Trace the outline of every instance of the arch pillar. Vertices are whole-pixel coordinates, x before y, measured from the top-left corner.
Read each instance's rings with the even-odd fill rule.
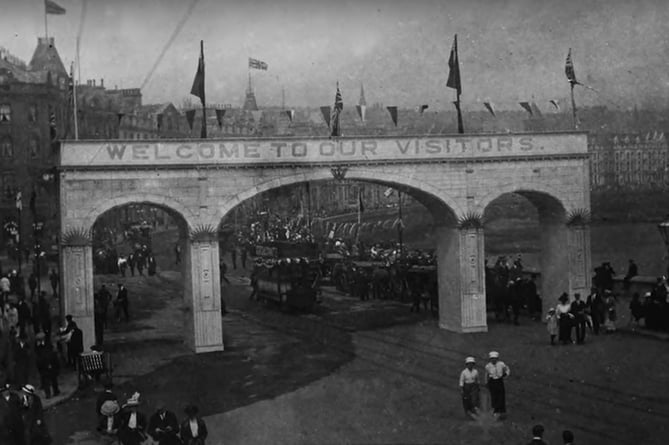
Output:
[[[569,261],[569,288],[570,294],[579,293],[583,299],[588,295],[591,285],[590,273],[591,273],[590,227],[586,224],[575,224],[567,226],[569,251],[570,256]]]
[[[186,343],[195,353],[200,353],[224,350],[221,311],[221,293],[219,263],[219,250],[217,234],[215,230],[193,232],[187,243],[184,272],[184,278],[185,290],[184,294]]]
[[[75,229],[61,236],[60,253],[60,302],[61,316],[72,315],[73,320],[82,331],[84,350],[88,350],[95,342],[93,299],[94,287],[93,277],[92,244],[88,231]]]
[[[559,219],[545,218],[540,218],[540,229],[541,257],[540,261],[541,279],[541,297],[544,310],[557,304],[558,297],[564,292],[571,294],[569,275],[570,268],[569,259],[569,231],[563,220]]]
[[[484,256],[484,238],[483,229],[479,227],[458,228],[445,226],[437,226],[437,237],[439,296],[439,326],[443,329],[460,333],[487,332]]]

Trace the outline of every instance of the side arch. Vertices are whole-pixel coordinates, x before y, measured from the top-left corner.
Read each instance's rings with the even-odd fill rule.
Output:
[[[185,222],[189,234],[193,230],[196,217],[188,206],[179,200],[170,196],[147,193],[133,193],[125,195],[113,197],[100,202],[88,212],[82,222],[84,228],[91,229],[98,217],[110,209],[128,204],[137,203],[144,203],[156,205],[176,214]]]
[[[571,211],[578,208],[586,208],[586,203],[582,200],[577,200],[572,197],[562,196],[556,192],[555,187],[541,183],[520,184],[516,182],[501,184],[497,186],[478,201],[476,205],[476,211],[483,215],[490,204],[495,200],[505,194],[515,193],[525,197],[537,207],[539,211],[548,210],[566,215]]]

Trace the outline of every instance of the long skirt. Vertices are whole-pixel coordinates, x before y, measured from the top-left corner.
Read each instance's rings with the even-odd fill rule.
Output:
[[[573,324],[571,319],[568,315],[564,314],[559,317],[559,340],[565,343],[571,343],[571,333]]]
[[[466,383],[463,385],[462,396],[462,400],[464,409],[466,413],[473,412],[479,407],[479,385],[476,383]]]

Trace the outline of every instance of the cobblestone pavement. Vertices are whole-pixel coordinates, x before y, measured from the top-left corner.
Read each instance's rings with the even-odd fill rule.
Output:
[[[316,444],[371,443],[515,444],[528,442],[533,423],[544,423],[549,443],[559,443],[562,429],[574,430],[579,444],[668,444],[669,432],[665,421],[669,414],[669,356],[665,353],[667,343],[653,338],[616,334],[588,337],[586,345],[549,346],[544,324],[523,319],[521,326],[491,322],[488,333],[460,335],[440,330],[431,315],[409,313],[408,305],[390,301],[372,302],[369,306],[333,292],[316,315],[285,314],[247,299],[246,277],[233,273],[224,293],[230,312],[223,318],[226,352],[193,356],[181,346],[178,275],[161,277],[155,284],[144,279],[126,280],[131,293],[145,292],[146,303],[128,327],[118,327],[109,337],[116,367],[117,392],[127,396],[137,389],[143,394],[145,412],[150,413],[160,398],[181,415],[181,407],[189,400],[199,404],[211,431],[211,444]],[[509,418],[500,422],[488,413],[486,401],[478,419],[465,419],[456,382],[465,356],[474,355],[481,368],[490,349],[498,349],[513,372],[507,383]],[[72,399],[49,410],[48,419],[58,444],[105,443],[92,430],[95,420],[93,408],[97,387],[77,392]],[[151,290],[160,287],[161,300],[157,301]]]

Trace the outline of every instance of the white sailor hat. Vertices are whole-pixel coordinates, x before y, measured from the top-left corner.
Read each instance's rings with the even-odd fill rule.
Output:
[[[489,358],[499,358],[499,353],[496,351],[491,351],[489,354]]]
[[[471,363],[475,363],[475,358],[470,356],[465,359],[465,364]]]

